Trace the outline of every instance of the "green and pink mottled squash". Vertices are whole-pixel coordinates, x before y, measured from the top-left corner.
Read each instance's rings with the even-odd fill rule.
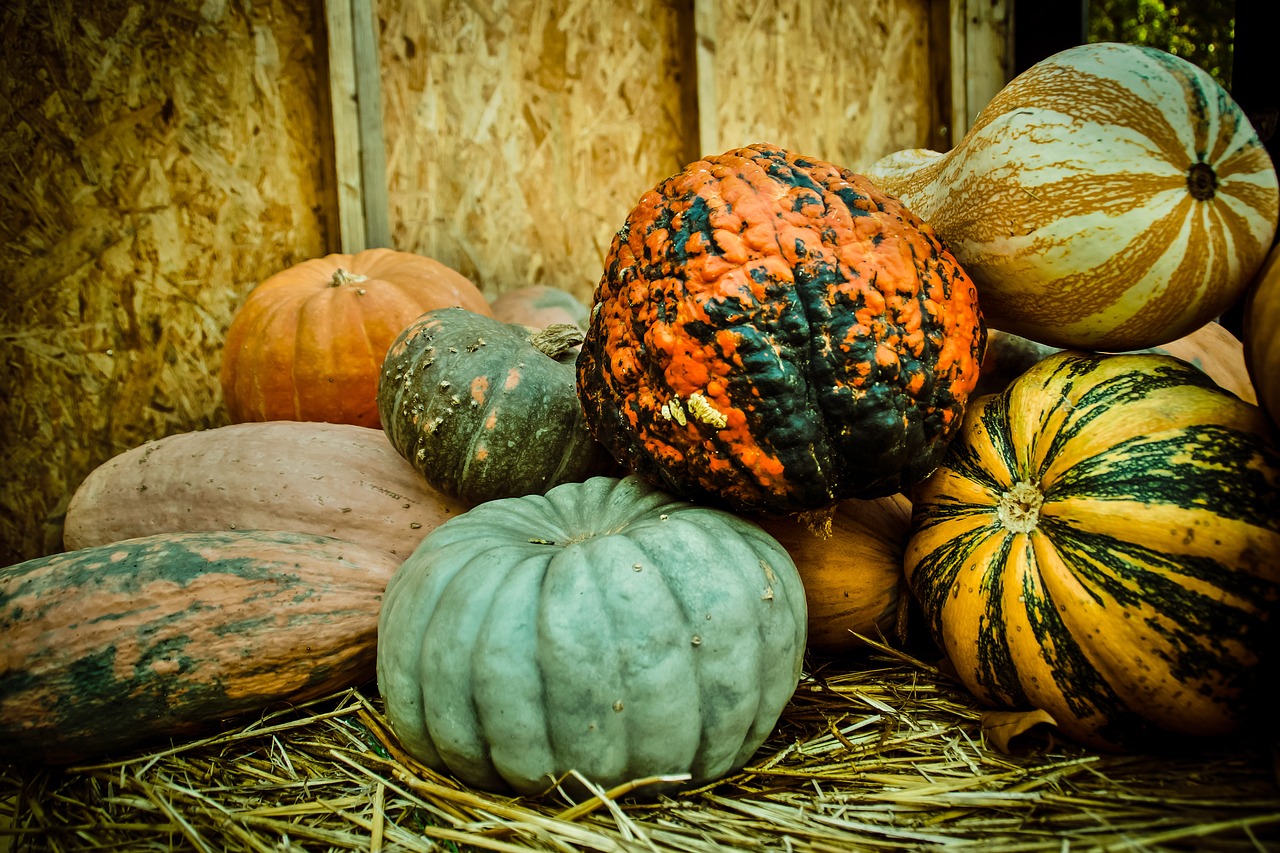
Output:
[[[95,760],[167,738],[182,738],[213,730],[227,717],[262,711],[278,703],[304,701],[371,680],[375,673],[377,619],[384,589],[400,561],[386,553],[330,538],[283,532],[225,531],[155,535],[38,558],[0,569],[0,761],[58,764]]]
[[[471,506],[490,500],[541,493],[561,483],[577,481],[615,470],[612,458],[589,434],[575,392],[572,350],[582,339],[581,331],[565,323],[539,331],[458,308],[444,308],[424,313],[399,335],[388,350],[379,383],[377,399],[384,431],[394,447],[434,488]]]

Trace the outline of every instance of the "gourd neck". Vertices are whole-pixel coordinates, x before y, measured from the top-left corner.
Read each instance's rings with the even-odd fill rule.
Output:
[[[1041,507],[1043,503],[1043,494],[1037,486],[1024,481],[1018,481],[1000,496],[997,505],[997,516],[1002,526],[1014,533],[1029,533],[1037,527]]]

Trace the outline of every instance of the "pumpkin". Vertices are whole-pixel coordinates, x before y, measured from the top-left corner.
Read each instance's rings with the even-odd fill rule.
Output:
[[[493,317],[505,323],[519,324],[541,329],[556,324],[571,324],[585,331],[589,322],[589,309],[577,296],[561,288],[545,285],[527,285],[502,292],[490,302]]]
[[[1170,734],[1217,735],[1236,730],[1248,708],[1275,632],[1269,618],[1280,595],[1280,456],[1262,411],[1219,388],[1200,371],[1174,357],[1154,354],[1102,355],[1067,351],[1046,357],[1000,394],[974,400],[940,468],[914,490],[912,531],[904,562],[906,575],[937,640],[966,686],[987,705],[1007,710],[1044,710],[1067,736],[1094,747],[1147,747]]]
[[[1245,360],[1244,347],[1241,341],[1218,322],[1210,322],[1186,336],[1162,345],[1138,351],[1171,355],[1182,359],[1203,371],[1219,385],[1249,403],[1258,403]],[[1011,381],[1042,358],[1059,350],[1007,332],[989,328],[987,344],[974,396],[1003,391]]]
[[[905,547],[910,532],[911,504],[903,495],[897,494],[871,500],[848,499],[837,504],[826,528],[816,530],[801,518],[761,516],[751,518],[785,548],[797,567],[805,589],[808,618],[808,650],[831,657],[866,649],[864,638],[902,641],[906,639],[905,608],[908,602],[903,565]]]
[[[807,633],[803,584],[788,553],[757,525],[729,513],[683,501],[630,476],[563,484],[542,494],[485,502],[433,531],[391,577],[379,623],[377,681],[394,734],[412,757],[475,788],[537,794],[573,770],[605,789],[641,777],[688,775],[693,786],[741,768],[768,736],[798,684]]]
[[[63,536],[67,549],[78,549],[156,533],[260,529],[283,530],[342,538],[404,560],[429,531],[467,506],[433,489],[391,446],[382,430],[346,424],[275,421],[234,424],[212,429],[175,434],[126,450],[94,469],[76,489],[66,511]]]
[[[393,447],[435,488],[470,505],[494,499],[540,493],[563,482],[578,481],[612,468],[612,460],[588,433],[576,395],[573,361],[557,360],[582,340],[579,330],[560,324],[539,332],[455,307],[425,312],[398,336],[387,352],[377,396],[383,428]]]
[[[215,730],[223,718],[263,710],[274,703],[307,701],[373,678],[377,622],[382,593],[399,561],[381,552],[329,538],[283,532],[223,531],[156,535],[34,559],[0,570],[0,761],[59,764],[93,760],[146,743]]]
[[[231,422],[287,420],[347,423],[373,428],[380,426],[376,404],[377,382],[384,354],[396,335],[426,310],[455,305],[487,315],[492,312],[486,299],[468,279],[433,258],[386,249],[369,249],[354,255],[333,254],[289,267],[256,285],[235,314],[225,337],[220,376],[224,403]]]
[[[592,433],[629,470],[679,495],[745,512],[783,513],[826,509],[841,499],[883,497],[924,476],[937,465],[976,381],[984,333],[973,284],[927,225],[861,177],[837,166],[764,143],[696,161],[643,195],[612,242],[577,365],[578,392]]]
[[[980,113],[961,141],[946,154],[917,148],[891,154],[866,169],[866,175],[931,225],[976,283],[986,320],[993,326],[1056,347],[1123,352],[1151,347],[1185,336],[1236,303],[1271,245],[1280,204],[1275,169],[1262,143],[1236,103],[1208,74],[1185,60],[1149,47],[1095,42],[1072,47],[1035,64],[1009,82]]]
[[[1257,392],[1260,404],[1275,423],[1280,423],[1280,247],[1273,249],[1251,288],[1244,304],[1242,334],[1244,342],[1246,367]]]

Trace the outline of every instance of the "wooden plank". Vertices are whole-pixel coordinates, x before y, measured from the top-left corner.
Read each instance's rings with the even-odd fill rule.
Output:
[[[953,135],[952,120],[952,107],[953,99],[950,19],[951,21],[950,0],[930,0],[927,15],[928,39],[927,43],[930,99],[928,132],[925,147],[938,151],[948,151],[959,136]]]
[[[325,0],[324,4],[328,39],[329,87],[332,117],[335,178],[337,193],[341,251],[345,253],[358,252],[366,247],[366,241],[360,130],[355,63],[352,0]]]
[[[350,0],[352,8],[352,25],[361,179],[362,210],[365,234],[364,247],[391,247],[385,142],[382,117],[381,70],[376,23],[371,0]]]
[[[970,123],[967,80],[968,68],[967,29],[968,5],[967,0],[950,0],[950,46],[951,68],[950,86],[951,90],[951,112],[949,124],[951,129],[951,139],[953,145],[959,141],[967,131]]]
[[[697,103],[699,156],[720,154],[718,107],[716,83],[717,63],[717,8],[719,0],[694,0],[694,23],[696,38],[695,62]]]
[[[951,0],[952,114],[951,126],[953,145],[960,140],[978,114],[1010,79],[1012,65],[1011,0]]]
[[[966,97],[971,121],[1009,81],[1012,50],[1010,20],[1011,0],[968,0],[968,8],[966,44],[967,54]]]

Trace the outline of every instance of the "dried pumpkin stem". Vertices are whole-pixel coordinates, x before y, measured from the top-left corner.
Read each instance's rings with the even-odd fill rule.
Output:
[[[1014,533],[1028,533],[1037,527],[1040,509],[1043,503],[1043,494],[1037,486],[1020,480],[1000,496],[997,506],[997,516],[1002,525]]]
[[[356,274],[342,268],[338,268],[334,273],[331,279],[330,287],[338,287],[350,283],[359,283],[367,280],[367,276]]]
[[[534,334],[531,339],[532,344],[541,352],[554,359],[558,358],[583,342],[584,335],[581,329],[574,324],[562,323],[556,323],[550,325]]]

